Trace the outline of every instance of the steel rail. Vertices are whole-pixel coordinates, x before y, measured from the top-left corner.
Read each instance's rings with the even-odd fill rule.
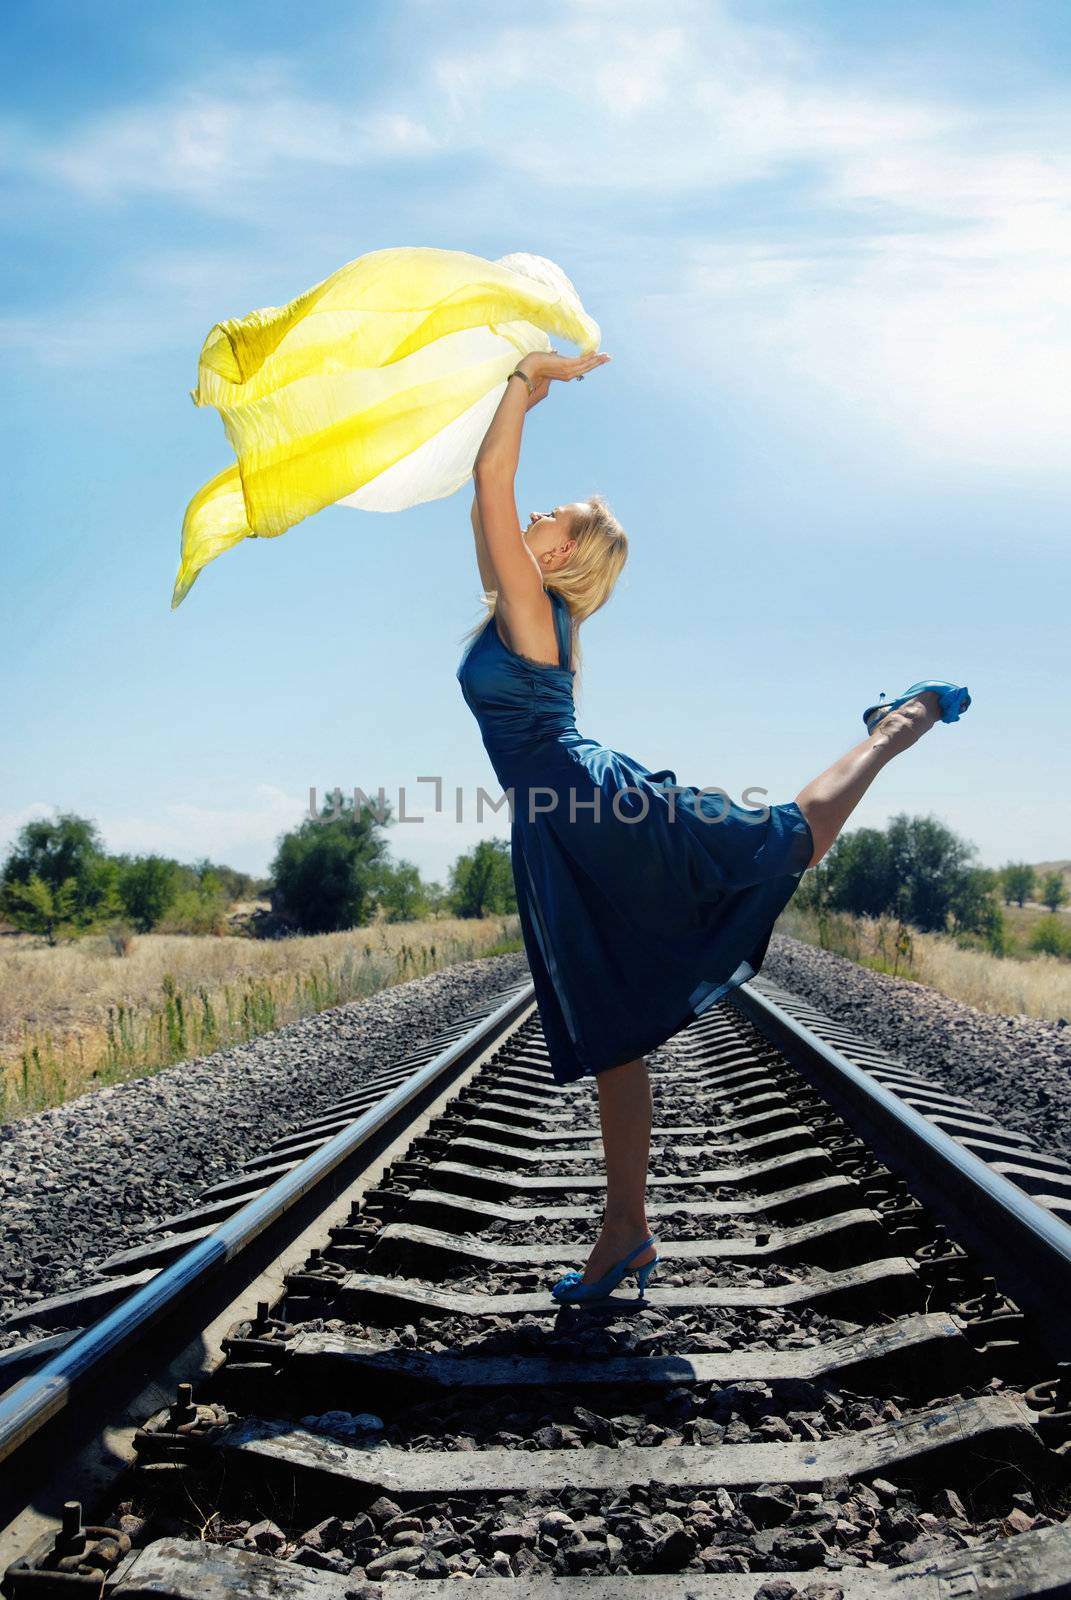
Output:
[[[8,1458],[62,1410],[93,1373],[150,1328],[179,1301],[243,1251],[271,1225],[427,1091],[462,1068],[524,1013],[534,1000],[534,987],[528,983],[413,1074],[317,1151],[220,1224],[209,1237],[200,1240],[41,1367],[0,1396],[0,1461]]]
[[[1071,1227],[938,1126],[912,1107],[749,983],[736,988],[731,997],[737,1009],[776,1045],[884,1163],[906,1174],[913,1194],[949,1225],[954,1237],[984,1260],[998,1259],[1002,1284],[1052,1332],[1055,1354],[1065,1353],[1071,1340]]]

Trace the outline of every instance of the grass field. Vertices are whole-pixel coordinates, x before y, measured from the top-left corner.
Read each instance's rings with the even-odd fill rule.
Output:
[[[1048,1020],[1071,1019],[1071,962],[1051,955],[997,957],[982,950],[960,947],[953,937],[902,929],[893,918],[860,918],[841,913],[827,913],[821,918],[790,903],[776,925],[777,931],[846,956],[861,965],[921,982],[951,997],[985,1011],[1011,1015],[1023,1014]],[[1030,925],[1045,913],[1042,907],[1006,908],[1012,933],[1024,949]]]
[[[516,916],[375,925],[349,932],[272,941],[233,936],[138,935],[126,955],[118,956],[105,936],[90,936],[52,949],[29,937],[0,939],[0,1122],[64,1102],[96,1087],[137,1076],[244,1041],[299,1018],[464,960],[523,948]],[[1026,957],[1031,926],[1046,913],[1040,905],[1004,908],[1015,953],[999,958],[980,950],[961,948],[953,938],[898,929],[895,920],[812,914],[790,903],[777,930],[835,951],[863,965],[913,979],[983,1010],[1056,1020],[1071,1017],[1071,962],[1047,955]]]
[[[0,1122],[64,1102],[93,1088],[149,1073],[185,1059],[236,1044],[301,1017],[466,960],[522,949],[518,920],[514,915],[472,919],[435,919],[420,923],[380,923],[342,933],[264,941],[241,937],[146,935],[136,937],[127,955],[117,956],[106,938],[93,936],[51,949],[31,938],[0,940]]]

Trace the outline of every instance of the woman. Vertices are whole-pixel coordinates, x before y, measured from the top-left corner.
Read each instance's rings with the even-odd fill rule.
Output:
[[[555,1082],[595,1074],[608,1188],[602,1227],[582,1272],[567,1273],[551,1291],[561,1301],[599,1300],[634,1272],[642,1290],[658,1259],[644,1210],[652,1105],[645,1055],[760,969],[774,922],[808,868],[821,860],[880,769],[927,732],[937,719],[954,722],[971,701],[965,689],[941,682],[923,683],[863,713],[868,735],[788,802],[754,812],[736,805],[721,791],[680,785],[670,769],[655,772],[577,731],[573,696],[576,627],[607,601],[627,557],[626,536],[600,496],[531,515],[522,532],[513,495],[524,417],[556,381],[578,381],[611,358],[599,353],[570,358],[553,352],[524,356],[510,379],[475,460],[473,520],[480,577],[492,610],[463,654],[456,674],[511,807],[511,858],[524,943]]]

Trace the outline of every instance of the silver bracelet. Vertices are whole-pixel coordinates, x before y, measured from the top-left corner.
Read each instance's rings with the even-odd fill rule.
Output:
[[[533,386],[527,375],[518,368],[510,373],[509,377],[521,377],[526,384],[528,392],[530,398],[534,392]]]

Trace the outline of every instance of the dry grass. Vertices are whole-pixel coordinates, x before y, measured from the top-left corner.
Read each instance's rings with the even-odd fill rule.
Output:
[[[521,947],[516,916],[479,919],[436,919],[420,923],[378,924],[342,933],[265,941],[236,937],[149,935],[136,937],[127,956],[115,955],[106,937],[91,937],[52,949],[29,939],[0,940],[0,1117],[8,1119],[63,1102],[97,1086],[148,1073],[187,1058],[230,1046],[304,1016],[465,960]]]
[[[978,950],[961,948],[952,937],[901,929],[894,918],[856,918],[843,913],[825,913],[820,922],[815,913],[790,905],[777,922],[777,931],[839,953],[862,965],[918,981],[946,995],[984,1011],[1008,1015],[1026,1015],[1053,1021],[1071,1017],[1071,962],[1040,954],[1026,961],[1011,956],[999,957]]]

